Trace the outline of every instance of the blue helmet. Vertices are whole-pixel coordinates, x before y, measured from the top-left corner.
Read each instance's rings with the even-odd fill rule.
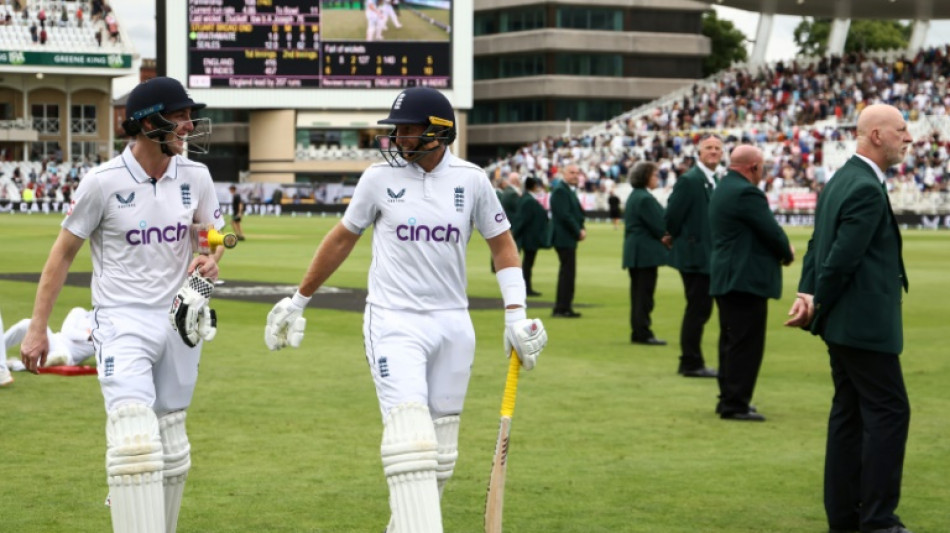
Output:
[[[188,108],[195,111],[205,108],[206,104],[193,101],[179,81],[168,77],[157,77],[145,81],[136,86],[129,95],[126,105],[126,119],[121,124],[127,135],[134,137],[140,133],[160,142],[169,134],[174,132],[177,126],[163,116]],[[206,153],[208,148],[197,143],[194,147],[190,145],[200,139],[205,142],[210,134],[210,119],[192,119],[196,130],[184,139],[190,143],[189,151]],[[156,128],[143,132],[143,122],[147,118]]]
[[[454,111],[448,99],[438,90],[427,87],[414,87],[403,90],[394,101],[388,117],[377,122],[380,124],[395,125],[422,125],[426,127],[418,138],[419,142],[416,150],[402,150],[396,144],[396,128],[387,135],[376,136],[380,144],[379,148],[384,157],[392,166],[406,166],[398,161],[412,161],[437,149],[422,150],[418,148],[434,140],[445,146],[453,143],[457,135]]]

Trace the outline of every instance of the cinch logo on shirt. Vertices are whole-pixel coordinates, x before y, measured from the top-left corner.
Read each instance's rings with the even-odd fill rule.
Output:
[[[140,229],[135,229],[131,230],[126,233],[126,239],[129,244],[134,246],[151,244],[156,243],[169,243],[183,240],[189,236],[189,226],[181,223],[164,227],[148,227],[145,221],[140,222]]]
[[[453,240],[458,244],[461,234],[460,229],[455,227],[450,224],[446,226],[436,226],[432,227],[425,225],[417,225],[416,218],[410,218],[407,224],[400,225],[396,227],[396,235],[399,240],[417,242],[421,241],[426,242],[432,241],[437,242],[448,242]]]

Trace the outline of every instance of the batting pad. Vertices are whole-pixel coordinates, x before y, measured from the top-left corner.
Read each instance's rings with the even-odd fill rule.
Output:
[[[437,463],[436,476],[440,499],[447,481],[452,477],[458,457],[458,438],[460,422],[460,416],[449,416],[434,420],[434,427],[437,439]]]
[[[186,412],[182,410],[162,416],[159,420],[160,432],[163,450],[164,465],[163,480],[166,533],[175,533],[186,479],[191,465],[190,458],[190,446],[185,429]]]
[[[399,404],[390,411],[385,418],[381,451],[382,462],[390,491],[393,531],[397,533],[442,533],[440,503],[436,480],[436,472],[438,465],[437,441],[434,426],[427,407],[417,403]]]
[[[158,420],[151,408],[141,404],[125,404],[108,413],[106,432],[107,442],[106,465],[111,502],[111,513],[114,533],[165,533],[164,495],[162,485],[163,455]]]

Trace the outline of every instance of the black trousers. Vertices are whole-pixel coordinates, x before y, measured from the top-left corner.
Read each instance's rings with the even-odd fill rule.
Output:
[[[706,367],[701,347],[704,327],[711,315],[713,306],[713,300],[709,293],[710,279],[708,274],[681,272],[686,300],[686,306],[682,323],[680,337],[681,352],[679,370],[684,371],[694,370]]]
[[[899,502],[905,449],[909,426],[910,408],[898,355],[829,344],[828,348],[835,391],[829,418],[824,481],[824,502],[829,525],[834,528],[859,528],[863,531],[885,528],[901,524],[895,512]]]
[[[651,314],[654,307],[654,296],[657,280],[658,268],[654,266],[645,268],[629,268],[631,312],[630,323],[632,332],[631,341],[644,341],[654,337],[651,327]]]
[[[718,380],[720,392],[716,413],[728,414],[748,412],[764,354],[768,307],[767,298],[743,292],[731,292],[715,298],[719,311],[720,332],[719,337],[719,359]]]
[[[576,248],[555,248],[559,259],[559,267],[556,300],[554,310],[555,312],[572,311],[575,288],[576,268]]]
[[[528,249],[524,249],[524,254],[522,264],[523,275],[526,285],[526,289],[529,293],[533,291],[532,280],[532,271],[538,251],[537,249],[532,250]]]

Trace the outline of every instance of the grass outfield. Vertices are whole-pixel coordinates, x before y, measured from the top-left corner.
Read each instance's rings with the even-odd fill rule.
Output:
[[[349,40],[365,41],[366,37],[366,30],[367,22],[364,10],[326,9],[321,12],[321,40],[326,41]],[[390,20],[388,27],[383,33],[383,41],[446,41],[450,40],[450,34],[420,17],[407,8],[403,8],[397,16],[403,27],[397,29]],[[414,8],[415,10],[444,24],[450,25],[450,11],[436,9]]]
[[[754,400],[767,421],[765,425],[725,422],[714,416],[716,381],[676,377],[678,323],[684,306],[680,279],[673,269],[661,268],[654,319],[656,335],[674,342],[662,348],[629,345],[627,274],[620,268],[621,232],[604,223],[590,223],[588,240],[580,245],[577,299],[581,320],[550,319],[557,264],[553,250],[539,253],[535,286],[544,295],[528,314],[543,318],[551,339],[535,370],[523,375],[513,426],[505,504],[505,525],[508,532],[812,533],[826,531],[821,496],[825,427],[832,389],[824,345],[816,337],[780,326],[793,298],[800,263],[786,269],[784,299],[771,303],[767,351]],[[359,313],[310,309],[303,348],[269,353],[261,340],[268,304],[218,300],[218,337],[205,348],[198,387],[188,420],[193,462],[181,513],[178,532],[381,532],[388,519],[387,491],[379,459],[380,417],[362,347]],[[1,531],[22,532],[99,532],[109,530],[104,467],[104,410],[96,378],[17,374],[15,383],[0,391],[3,414],[0,466]],[[905,376],[913,408],[900,515],[915,533],[947,533],[950,522],[950,454],[946,301],[950,301],[950,233],[906,230],[903,245],[912,290],[905,298]],[[473,311],[479,346],[460,434],[460,458],[443,503],[445,532],[479,533],[506,368],[502,347],[502,312]],[[245,217],[248,240],[224,257],[222,278],[297,283],[332,218]],[[0,272],[39,272],[58,229],[59,215],[0,215]],[[36,284],[0,280],[0,306],[7,326],[30,313]],[[484,241],[474,238],[469,259],[470,295],[499,297]],[[371,240],[365,237],[329,285],[364,287]],[[89,305],[89,289],[65,287],[51,321],[56,328],[72,305]],[[716,315],[703,339],[708,360],[715,363]],[[809,231],[789,230],[796,249],[803,253]],[[73,265],[75,271],[91,270],[88,245]]]

